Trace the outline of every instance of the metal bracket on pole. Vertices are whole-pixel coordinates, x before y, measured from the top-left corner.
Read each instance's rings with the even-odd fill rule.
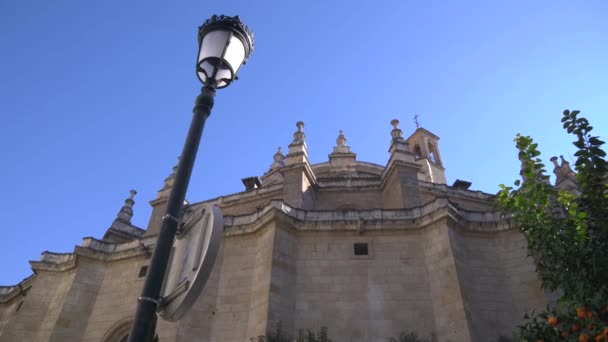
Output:
[[[176,232],[176,236],[179,236],[183,230],[183,223],[180,224],[181,220],[169,214],[167,214],[161,217],[162,221],[169,220],[170,220],[174,222],[178,225],[177,228]]]
[[[170,294],[166,296],[161,298],[159,308],[161,308],[165,306],[171,302],[178,297],[178,296],[187,291],[190,286],[190,281],[185,281],[176,287]]]
[[[177,218],[171,215],[167,214],[163,216],[162,215],[162,220],[168,220],[168,219],[172,220],[177,223],[179,224],[180,220]]]
[[[138,301],[146,301],[151,302],[159,306],[163,303],[161,302],[163,301],[155,299],[148,297],[140,296],[139,298],[138,296]]]

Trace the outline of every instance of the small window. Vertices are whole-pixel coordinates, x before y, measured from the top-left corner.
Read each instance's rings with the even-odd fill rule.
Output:
[[[422,155],[420,146],[419,145],[415,145],[414,150],[415,157],[418,159],[421,158]]]
[[[145,277],[147,275],[148,267],[149,266],[142,266],[140,269],[139,274],[139,278]]]
[[[368,244],[366,243],[355,243],[354,246],[354,254],[357,256],[364,255],[368,255]]]
[[[437,154],[437,150],[434,144],[429,143],[428,146],[429,153],[429,157],[430,161],[436,164],[440,164],[439,158],[438,158]]]

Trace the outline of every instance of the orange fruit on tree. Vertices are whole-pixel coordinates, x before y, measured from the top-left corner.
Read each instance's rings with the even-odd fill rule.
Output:
[[[573,324],[571,328],[572,332],[577,332],[581,329],[580,328],[578,325],[574,324]]]
[[[584,307],[580,307],[576,309],[577,315],[577,317],[582,318],[584,318],[586,313],[586,308]]]
[[[579,337],[579,342],[589,342],[589,338],[591,338],[586,334],[581,334]]]
[[[566,331],[565,331],[561,333],[561,336],[565,338],[567,338],[569,335],[570,334]]]
[[[596,313],[592,311],[587,311],[586,313],[586,317],[589,318],[593,318],[591,317],[596,316]]]
[[[604,338],[602,335],[597,335],[595,338],[595,342],[600,342],[605,339]]]
[[[553,327],[557,325],[558,323],[558,318],[554,316],[549,316],[547,320],[548,325],[552,326]]]

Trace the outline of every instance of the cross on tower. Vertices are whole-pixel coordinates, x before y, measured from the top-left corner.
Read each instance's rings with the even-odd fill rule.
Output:
[[[418,120],[418,114],[415,114],[414,117],[414,123],[416,124],[416,128],[419,128],[420,126]]]

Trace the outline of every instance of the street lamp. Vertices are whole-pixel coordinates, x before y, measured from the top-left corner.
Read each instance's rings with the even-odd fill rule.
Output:
[[[223,16],[213,16],[208,20],[199,28],[199,52],[197,62],[197,75],[201,82],[207,85],[214,85],[217,89],[226,87],[235,79],[237,79],[236,74],[238,70],[253,50],[253,38],[252,34],[246,26],[239,20],[238,16],[233,17]]]
[[[182,208],[205,122],[209,115],[214,103],[215,89],[224,88],[237,78],[236,73],[252,52],[254,43],[252,32],[235,16],[214,15],[199,28],[199,50],[196,69],[198,77],[204,85],[200,94],[196,99],[191,123],[178,165],[174,183],[170,193],[165,214],[162,218],[162,222],[155,249],[153,253],[141,295],[138,299],[138,303],[136,315],[129,337],[129,342],[146,342],[153,341],[157,318],[157,311],[162,303],[160,295],[172,247],[181,215]]]

